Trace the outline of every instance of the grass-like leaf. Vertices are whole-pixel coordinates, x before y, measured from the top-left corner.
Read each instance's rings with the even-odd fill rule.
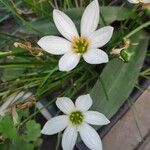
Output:
[[[104,85],[100,82],[102,81],[98,80],[91,92],[91,96],[94,102],[92,110],[93,109],[99,111],[106,115],[110,119],[117,111],[128,97],[132,90],[134,86],[136,81],[145,56],[148,44],[148,37],[146,36],[142,33],[138,34],[137,34],[131,38],[132,43],[136,43],[138,44],[131,47],[130,48],[134,53],[134,55],[129,63],[124,63],[122,60],[118,59],[114,59],[109,62],[105,68],[100,76],[101,80],[102,80]],[[106,89],[107,93],[107,97],[105,91]],[[105,85],[105,90],[103,88]]]

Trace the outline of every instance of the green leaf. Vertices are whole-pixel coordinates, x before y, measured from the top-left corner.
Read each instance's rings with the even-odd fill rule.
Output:
[[[26,124],[26,130],[24,135],[23,136],[24,140],[28,142],[32,141],[36,141],[40,136],[40,130],[41,132],[40,127],[40,125],[33,120],[29,120]]]
[[[27,68],[25,67],[34,68],[36,66],[38,66],[43,65],[39,62],[28,62],[30,63],[26,62],[22,62],[18,63],[19,62],[15,63],[16,62],[12,63],[2,63],[0,64],[0,68]]]
[[[106,23],[109,24],[113,23],[115,21],[121,21],[132,18],[132,16],[133,18],[135,14],[132,9],[132,8],[119,7],[113,6],[114,7],[109,6],[107,7],[101,7],[101,14],[102,14],[104,18]],[[102,21],[102,19],[100,22],[101,25]]]
[[[93,100],[93,109],[97,111],[99,111],[104,114],[109,118],[110,118],[115,114],[125,101],[128,97],[132,90],[138,77],[138,74],[143,63],[143,62],[146,52],[148,45],[148,37],[141,33],[142,34],[137,34],[131,38],[132,43],[136,43],[138,44],[131,47],[130,48],[134,53],[134,54],[131,59],[128,63],[124,63],[122,60],[118,59],[114,59],[110,61],[104,69],[100,77],[90,93]],[[105,91],[106,90],[107,93],[107,97]],[[102,83],[101,81],[103,81],[103,85]]]
[[[134,17],[135,14],[134,13],[132,10],[132,8],[121,7],[113,6],[102,6],[104,7],[100,7],[101,13],[104,18],[105,22],[108,24],[110,24],[115,21],[122,21],[126,19],[128,19]],[[68,14],[73,20],[77,21],[80,21],[83,13],[84,9],[79,8],[76,8],[68,10],[67,9],[66,14]],[[100,24],[104,24],[102,22],[102,19],[100,19]]]
[[[12,139],[16,139],[17,137],[17,131],[14,125],[13,121],[11,117],[4,117],[0,122],[0,133],[1,133],[3,137]]]
[[[54,23],[50,22],[50,20],[48,19],[39,19],[37,20],[36,20],[32,22],[31,23],[32,27],[33,25],[34,27],[35,28],[40,31],[41,31],[43,35],[52,34],[58,34],[58,31],[55,26]],[[24,27],[20,29],[20,33],[21,32],[28,34],[38,34],[39,36],[39,33],[34,31],[30,29],[25,26]]]
[[[9,143],[0,143],[0,150],[8,150],[9,145],[7,144]]]
[[[34,150],[34,145],[32,143],[28,143],[22,140],[23,139],[18,139],[14,144],[13,142],[10,146],[10,149],[8,150]]]
[[[30,9],[34,11],[34,13],[35,13],[40,16],[45,16],[49,17],[50,13],[49,15],[49,11],[52,11],[52,8],[48,1],[48,0],[37,1],[33,0],[23,0],[28,6]]]
[[[122,21],[126,19],[132,18],[134,15],[134,13],[131,8],[120,7],[112,6],[114,7],[109,6],[107,7],[101,7],[101,13],[107,25],[115,21]],[[53,22],[48,19],[44,18],[42,19],[41,19],[34,21],[30,23],[36,30],[41,31],[43,35],[52,34],[57,35],[59,34],[57,29]],[[82,8],[72,8],[74,9],[64,10],[64,12],[69,16],[70,16],[73,21],[77,26],[79,29],[80,22],[84,9]],[[26,33],[29,34],[38,34],[39,36],[39,33],[25,27],[23,27],[20,32]],[[100,24],[103,24],[102,20],[100,18]]]
[[[5,70],[4,68],[2,75],[3,73],[2,78],[5,82],[6,81],[10,80],[15,79],[20,76],[23,72],[24,70],[21,68],[10,68],[8,69],[7,67]]]

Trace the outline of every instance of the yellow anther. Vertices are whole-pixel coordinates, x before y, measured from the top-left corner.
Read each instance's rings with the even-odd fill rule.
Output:
[[[88,48],[89,44],[89,42],[86,38],[82,37],[75,37],[72,43],[72,48],[73,52],[82,54],[86,52]]]
[[[83,121],[84,117],[82,113],[83,112],[77,111],[73,112],[70,114],[70,122],[74,125],[80,125]]]

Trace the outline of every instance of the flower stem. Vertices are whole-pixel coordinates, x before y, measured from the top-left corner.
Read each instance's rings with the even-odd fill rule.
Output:
[[[57,141],[55,150],[59,150],[60,141],[61,137],[61,133],[58,133],[57,137]]]
[[[150,21],[147,22],[138,27],[134,30],[125,36],[124,39],[128,39],[129,38],[136,33],[146,27],[150,25]]]
[[[14,52],[12,51],[8,51],[2,52],[1,50],[0,54],[0,58],[1,58],[14,55],[21,54],[25,53],[25,51]]]

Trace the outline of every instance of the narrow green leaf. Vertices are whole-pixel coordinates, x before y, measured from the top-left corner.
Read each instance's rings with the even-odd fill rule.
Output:
[[[35,68],[33,67],[38,66],[43,65],[39,62],[31,63],[24,62],[26,63],[23,62],[21,63],[2,63],[0,64],[0,68],[24,68],[28,67],[29,68]]]
[[[90,94],[94,102],[92,110],[93,109],[99,111],[103,113],[109,118],[111,118],[118,110],[122,105],[126,99],[127,99],[133,88],[137,79],[138,75],[144,59],[146,52],[148,44],[148,37],[143,34],[136,34],[136,35],[132,37],[131,41],[138,44],[131,47],[131,48],[134,53],[134,55],[128,63],[124,63],[122,60],[118,59],[114,59],[110,61],[104,69],[100,77],[103,82],[106,91],[108,96],[109,101],[108,102],[107,97],[103,88],[103,86],[100,80],[97,81]]]
[[[101,14],[102,14],[104,18],[107,23],[108,24],[109,24],[115,21],[120,21],[131,18],[132,17],[135,15],[133,11],[132,12],[132,8],[121,7],[113,6],[102,6],[101,8],[100,6]],[[82,8],[76,8],[72,9],[65,11],[73,20],[80,20],[82,16],[84,9]],[[100,20],[100,24],[102,23]]]
[[[132,18],[132,16],[133,18],[135,14],[132,9],[132,8],[121,7],[113,6],[110,6],[106,7],[101,7],[101,14],[102,14],[104,18],[106,23],[109,24],[113,23],[115,21],[121,21]],[[102,19],[100,22],[101,25],[102,21]]]
[[[126,19],[132,18],[134,15],[134,14],[131,8],[120,7],[112,6],[113,7],[110,6],[106,7],[101,7],[101,13],[103,17],[104,21],[105,20],[106,24],[109,24],[115,21],[122,21]],[[49,34],[53,34],[57,35],[58,33],[58,29],[57,31],[56,27],[53,22],[48,19],[44,18],[42,19],[41,19],[34,21],[30,23],[35,29],[42,32],[42,34],[46,34],[45,35]],[[73,21],[77,26],[79,29],[80,22],[84,9],[82,8],[72,8],[74,9],[64,10],[64,11],[66,14],[70,16]],[[21,30],[21,32],[29,34],[38,34],[39,36],[39,33],[32,30],[26,27],[23,27]],[[100,19],[100,24],[103,24],[103,21],[101,20]]]
[[[4,80],[5,81],[9,81],[10,80],[15,79],[21,75],[23,74],[24,69],[22,68],[5,68],[2,73],[2,77]]]

